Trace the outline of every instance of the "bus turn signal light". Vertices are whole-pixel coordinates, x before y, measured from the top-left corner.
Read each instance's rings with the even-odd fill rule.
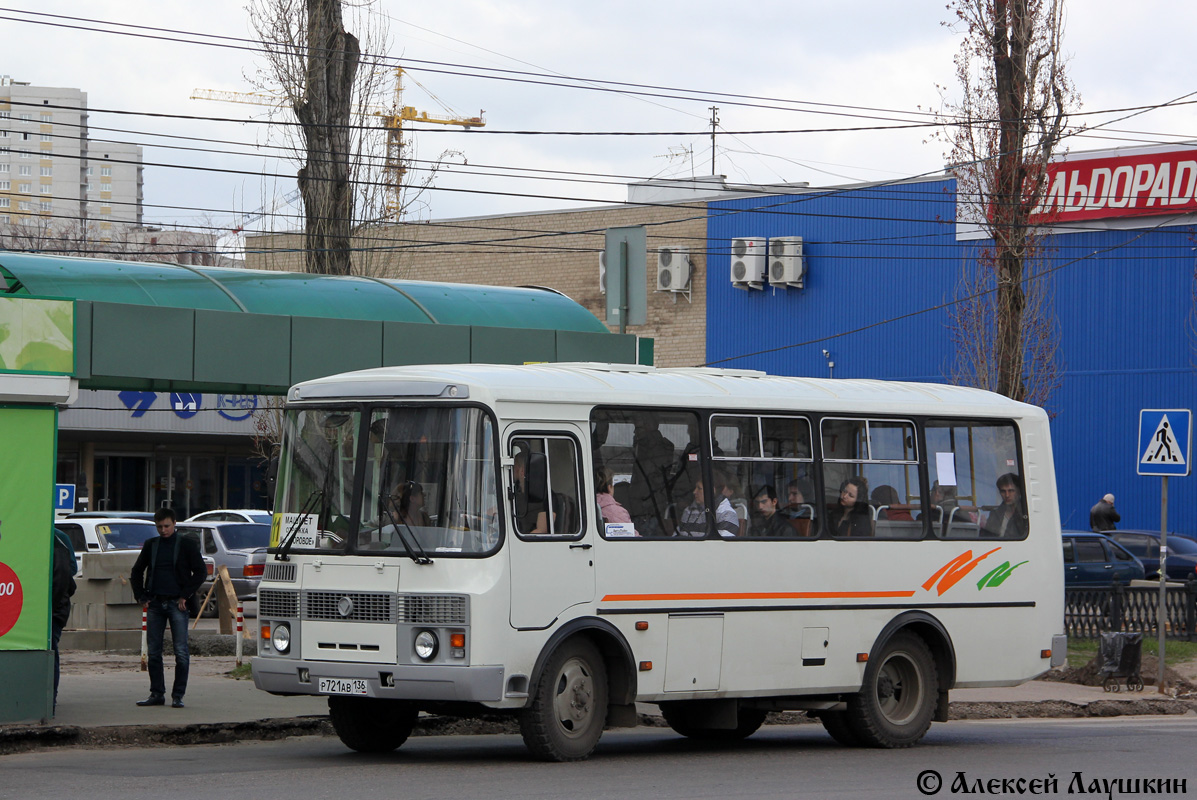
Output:
[[[464,648],[465,644],[465,633],[453,633],[450,637],[450,646],[454,648]]]
[[[637,621],[635,624],[635,630],[639,631],[643,631],[648,630],[649,625],[647,621]]]
[[[1051,658],[1052,654],[1052,649],[1043,649],[1040,653],[1040,657],[1046,659]]]
[[[651,671],[652,667],[652,661],[640,661],[639,664],[639,671]]]
[[[260,628],[260,639],[265,640],[270,640],[271,636],[271,630],[269,624],[263,624]]]
[[[856,663],[866,663],[869,659],[869,653],[858,653],[856,657]]]

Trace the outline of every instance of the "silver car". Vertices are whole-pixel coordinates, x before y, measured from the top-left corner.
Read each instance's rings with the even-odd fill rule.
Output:
[[[217,571],[221,565],[226,567],[239,600],[251,599],[255,597],[261,580],[269,544],[271,526],[266,524],[238,522],[180,522],[176,530],[180,534],[197,538],[203,557],[213,559]],[[201,598],[206,595],[210,587],[211,580],[200,589]]]

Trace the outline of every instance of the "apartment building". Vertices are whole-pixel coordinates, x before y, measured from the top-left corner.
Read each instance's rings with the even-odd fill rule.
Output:
[[[69,231],[74,235],[112,240],[115,225],[140,225],[142,218],[142,154],[139,145],[93,140],[89,135],[87,93],[73,88],[42,87],[0,76],[0,225],[8,232],[19,230],[43,236],[52,231]]]

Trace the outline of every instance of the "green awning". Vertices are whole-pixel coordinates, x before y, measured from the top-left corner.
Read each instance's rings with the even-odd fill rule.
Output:
[[[187,266],[19,253],[0,253],[0,269],[10,293],[111,303],[321,318],[446,324],[606,333],[606,326],[582,306],[553,290],[375,279],[351,276],[331,276],[244,269]]]

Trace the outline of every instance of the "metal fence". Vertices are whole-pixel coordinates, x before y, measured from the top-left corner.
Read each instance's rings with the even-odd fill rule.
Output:
[[[1118,631],[1136,631],[1158,636],[1157,630],[1159,591],[1158,587],[1131,588],[1117,585],[1104,589],[1065,589],[1065,631],[1070,638],[1097,639],[1102,632]],[[1197,581],[1190,581],[1183,584],[1169,585],[1166,590],[1166,639],[1197,641]]]

